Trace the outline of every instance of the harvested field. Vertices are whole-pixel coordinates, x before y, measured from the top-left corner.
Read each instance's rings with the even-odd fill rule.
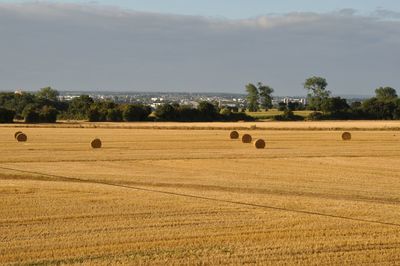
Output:
[[[384,120],[380,121],[320,121],[280,122],[218,122],[208,123],[190,122],[186,123],[172,122],[132,122],[126,123],[99,122],[95,123],[91,122],[78,122],[62,121],[56,124],[14,124],[2,125],[2,127],[33,128],[110,128],[141,129],[178,129],[187,130],[198,129],[209,130],[232,129],[251,129],[252,126],[256,126],[258,130],[341,130],[365,130],[369,131],[382,130],[389,130],[396,131],[400,130],[400,121],[392,120]]]
[[[15,126],[0,127],[0,264],[159,264],[244,264],[354,264],[396,264],[400,259],[400,135],[393,128],[400,124],[391,124],[391,130],[377,129],[377,124],[345,124],[347,128],[359,127],[363,130],[352,131],[352,141],[344,142],[341,137],[342,131],[322,130],[330,127],[326,123],[316,124],[320,130],[307,130],[308,126],[286,123],[278,130],[269,130],[261,124],[250,134],[255,138],[268,140],[267,149],[259,149],[229,139],[229,130],[218,129],[214,123],[206,124],[214,130],[162,129],[55,128],[29,127],[20,129],[29,136],[29,142],[17,143],[14,138]],[[93,151],[89,144],[95,136],[102,140],[104,148]]]

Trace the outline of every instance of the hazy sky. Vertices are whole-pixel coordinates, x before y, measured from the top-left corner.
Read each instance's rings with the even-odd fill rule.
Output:
[[[223,17],[232,19],[254,17],[272,13],[281,14],[295,11],[298,12],[329,12],[346,8],[356,9],[359,13],[366,14],[373,12],[377,9],[386,9],[394,11],[400,11],[400,0],[102,0],[88,1],[76,0],[64,1],[60,0],[51,2],[62,3],[97,4],[121,7],[141,11],[161,13]],[[1,2],[19,3],[27,1],[0,1]]]
[[[102,1],[54,1],[21,3],[25,1],[0,1],[0,90],[35,89],[49,85],[60,90],[171,91],[222,92],[243,92],[245,83],[261,81],[274,87],[277,95],[305,94],[302,84],[307,77],[314,75],[324,76],[328,80],[329,88],[337,94],[372,94],[375,86],[388,85],[400,89],[400,0],[377,1],[367,0],[352,1],[290,0],[284,1],[248,0],[182,0]]]

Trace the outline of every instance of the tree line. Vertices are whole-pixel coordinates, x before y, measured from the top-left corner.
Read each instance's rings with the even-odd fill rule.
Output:
[[[349,104],[346,99],[339,97],[333,97],[331,92],[327,88],[328,84],[325,78],[316,76],[305,79],[304,87],[307,91],[307,104],[303,105],[297,102],[279,103],[277,107],[284,114],[275,116],[275,120],[302,120],[305,118],[295,115],[293,111],[298,110],[308,110],[312,111],[306,119],[310,120],[355,119],[359,120],[363,119],[370,120],[368,119],[387,120],[400,119],[400,100],[395,89],[391,87],[380,87],[375,90],[375,96],[371,98],[360,101],[356,101]],[[274,89],[259,82],[257,86],[250,83],[246,87],[247,94],[248,110],[252,112],[256,112],[262,109],[267,110],[272,107],[272,95]]]
[[[15,119],[24,121],[28,123],[53,123],[58,120],[86,120],[94,122],[107,121],[111,122],[130,121],[171,121],[194,122],[255,120],[243,111],[239,112],[238,108],[220,108],[217,103],[203,101],[199,103],[197,108],[176,103],[168,103],[160,105],[154,111],[150,106],[142,104],[121,104],[106,100],[96,101],[88,95],[82,95],[69,101],[60,101],[58,91],[49,87],[40,89],[37,93],[18,93],[6,92],[0,93],[0,123],[12,123]],[[307,91],[307,105],[296,102],[280,103],[275,107],[284,113],[273,117],[277,120],[305,120],[302,116],[295,115],[294,110],[307,110],[311,111],[306,119],[311,120],[346,119],[400,119],[400,100],[395,89],[391,87],[380,87],[375,90],[375,97],[350,103],[346,99],[339,97],[334,97],[327,88],[328,84],[325,78],[313,76],[304,81],[304,87]],[[245,87],[247,94],[247,99],[246,111],[255,112],[261,110],[268,110],[273,107],[273,88],[260,82],[255,85],[250,83]]]
[[[40,89],[37,93],[14,93],[10,92],[0,93],[0,123],[12,123],[14,119],[21,120],[27,123],[53,123],[58,120],[87,120],[93,122],[101,122],[106,121],[110,122],[133,121],[171,121],[194,122],[219,121],[236,121],[243,120],[250,121],[254,119],[243,112],[237,112],[237,110],[226,108],[220,109],[217,104],[203,101],[199,103],[197,108],[176,103],[165,104],[159,105],[154,111],[150,106],[142,104],[119,104],[115,102],[106,100],[96,101],[88,95],[83,95],[76,97],[69,101],[60,101],[58,91],[49,87]]]

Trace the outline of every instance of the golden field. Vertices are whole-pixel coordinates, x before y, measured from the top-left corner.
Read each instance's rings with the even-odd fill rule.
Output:
[[[106,265],[113,264],[294,264],[309,265],[334,264],[355,265],[368,264],[391,265],[400,262],[400,143],[399,122],[370,121],[344,122],[199,123],[97,123],[67,123],[56,125],[2,125],[0,131],[0,264],[62,264]],[[239,128],[241,133],[249,133],[255,138],[265,138],[267,149],[257,150],[252,145],[229,139],[229,128]],[[22,129],[28,136],[28,143],[16,143],[13,133]],[[90,142],[95,136],[103,140],[103,149],[90,149]],[[341,141],[341,131],[351,129],[353,139],[348,142]],[[256,124],[257,130],[245,129]]]

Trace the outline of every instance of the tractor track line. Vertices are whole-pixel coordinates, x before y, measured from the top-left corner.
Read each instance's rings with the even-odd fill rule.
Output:
[[[49,177],[54,181],[67,181],[110,186],[120,188],[131,189],[148,192],[160,194],[176,196],[215,202],[232,204],[242,206],[265,209],[309,215],[338,219],[351,221],[390,226],[396,227],[400,228],[400,224],[388,222],[373,220],[364,219],[324,213],[320,212],[301,210],[292,209],[286,208],[253,203],[248,203],[239,201],[227,200],[220,199],[208,197],[168,191],[126,185],[103,181],[90,180],[72,177],[49,174],[17,169],[0,166],[0,169],[24,173],[39,175],[45,177]]]

